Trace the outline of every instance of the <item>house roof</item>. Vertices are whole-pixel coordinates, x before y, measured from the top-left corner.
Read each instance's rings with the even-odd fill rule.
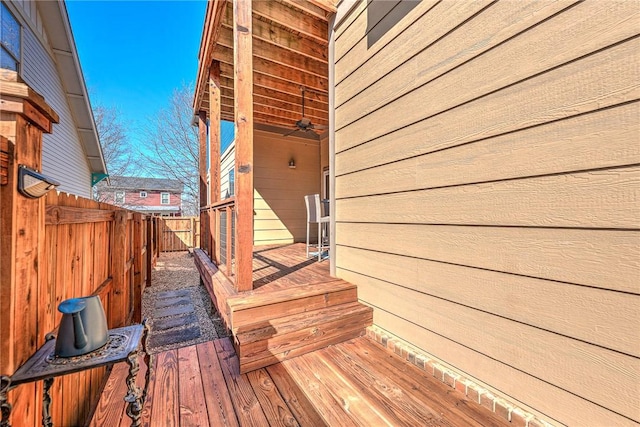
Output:
[[[133,177],[117,176],[110,176],[110,184],[107,188],[129,190],[144,190],[167,191],[178,193],[183,192],[183,185],[179,180],[159,178]],[[107,186],[106,184],[102,186]]]
[[[253,90],[253,119],[256,124],[272,125],[290,128],[301,118],[302,88],[305,87],[305,116],[317,125],[328,125],[328,111],[329,107],[328,92],[329,83],[328,76],[328,26],[329,16],[336,11],[337,0],[282,0],[252,2]],[[193,108],[196,115],[201,111],[209,111],[209,81],[212,62],[220,63],[220,74],[221,120],[234,121],[234,71],[233,2],[224,0],[208,1],[199,55],[199,64]]]
[[[43,23],[47,31],[48,38],[65,91],[78,134],[83,146],[92,174],[106,174],[107,170],[102,151],[88,95],[66,8],[63,0],[38,2]]]

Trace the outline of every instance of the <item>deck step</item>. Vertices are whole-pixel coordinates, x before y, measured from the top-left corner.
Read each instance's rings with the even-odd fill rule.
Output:
[[[239,359],[241,373],[247,372],[357,337],[364,335],[366,327],[372,325],[373,315],[373,310],[369,307],[357,302],[346,303],[294,314],[275,319],[259,321],[240,327],[236,333],[234,342]]]
[[[312,311],[352,302],[357,302],[357,286],[339,279],[333,280],[264,293],[252,292],[230,297],[226,300],[229,319],[233,326],[232,333],[237,334],[243,327],[265,321],[272,320],[274,316],[281,317]]]

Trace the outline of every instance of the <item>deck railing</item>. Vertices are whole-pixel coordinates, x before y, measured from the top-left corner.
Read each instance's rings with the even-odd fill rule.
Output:
[[[231,197],[224,200],[205,207],[201,208],[202,217],[201,232],[201,248],[207,251],[209,257],[228,278],[234,281],[235,273],[235,198]]]

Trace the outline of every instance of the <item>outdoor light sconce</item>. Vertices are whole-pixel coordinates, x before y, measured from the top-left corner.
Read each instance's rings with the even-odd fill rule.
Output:
[[[60,185],[61,184],[24,165],[20,165],[18,173],[18,191],[25,196],[29,198],[39,198],[45,195],[49,191]]]
[[[293,158],[292,157],[289,161],[288,165],[290,169],[295,169],[296,167],[295,162]]]

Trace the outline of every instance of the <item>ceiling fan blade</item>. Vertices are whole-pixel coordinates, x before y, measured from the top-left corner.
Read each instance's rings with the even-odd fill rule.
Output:
[[[314,129],[323,130],[329,129],[328,128],[328,126],[324,125],[313,125]]]
[[[298,131],[300,130],[297,128],[291,131],[284,134],[283,133],[283,137],[285,137],[289,136]]]

